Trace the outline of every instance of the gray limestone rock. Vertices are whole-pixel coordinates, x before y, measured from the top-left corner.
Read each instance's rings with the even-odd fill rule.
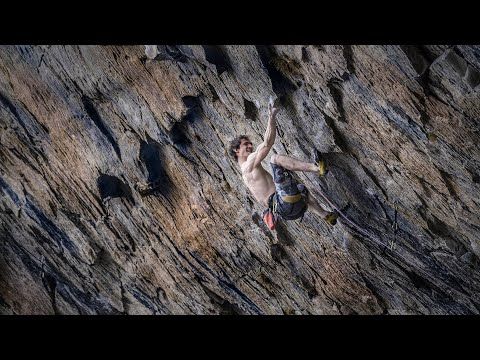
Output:
[[[333,46],[146,45],[142,46],[0,46],[0,312],[4,314],[480,314],[480,184],[479,92],[480,46]],[[274,98],[280,107],[274,152],[311,160],[315,149],[324,153],[330,171],[322,180],[311,173],[295,174],[325,208],[338,207],[346,215],[333,228],[309,211],[302,221],[282,222],[274,233],[261,222],[262,209],[244,187],[237,164],[227,154],[228,143],[237,135],[248,134],[256,146],[261,142],[266,126],[268,99]],[[136,190],[137,183],[151,186],[141,194]],[[266,159],[263,166],[272,171]]]

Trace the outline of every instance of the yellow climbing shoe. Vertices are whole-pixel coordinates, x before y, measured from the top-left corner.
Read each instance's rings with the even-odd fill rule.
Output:
[[[329,212],[327,216],[323,219],[329,224],[332,225],[332,226],[336,224],[338,216],[338,212],[334,210],[333,212]]]
[[[319,171],[319,176],[325,176],[328,171],[326,167],[326,165],[324,161],[323,160],[318,163]]]
[[[317,165],[319,170],[318,171],[319,176],[325,176],[328,172],[328,171],[325,160],[323,158],[321,153],[317,150],[315,150],[314,157],[314,161],[316,165]]]

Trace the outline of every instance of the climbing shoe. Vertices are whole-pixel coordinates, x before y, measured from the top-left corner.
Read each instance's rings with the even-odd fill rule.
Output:
[[[324,219],[327,223],[333,226],[334,225],[337,223],[338,213],[335,209],[333,212],[329,212],[327,216]]]
[[[326,166],[326,163],[322,156],[321,152],[320,152],[317,150],[315,150],[314,155],[314,162],[318,167],[319,171],[318,172],[319,176],[325,176],[328,172],[328,170]]]

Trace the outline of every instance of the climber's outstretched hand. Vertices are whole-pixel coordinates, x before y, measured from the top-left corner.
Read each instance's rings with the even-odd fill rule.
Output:
[[[274,104],[274,99],[271,97],[270,97],[268,106],[269,116],[270,117],[272,118],[276,116],[276,115],[279,110]]]

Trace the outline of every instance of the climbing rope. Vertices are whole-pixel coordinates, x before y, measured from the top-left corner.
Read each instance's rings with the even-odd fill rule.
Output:
[[[322,197],[332,208],[336,210],[341,217],[349,224],[360,233],[362,234],[374,242],[396,254],[399,257],[409,266],[414,268],[420,270],[419,268],[414,265],[409,263],[406,258],[399,253],[399,252],[394,250],[393,246],[390,246],[382,242],[379,237],[364,229],[358,225],[353,221],[338,208],[320,189],[319,192]],[[394,222],[392,226],[394,229],[394,233],[395,237],[398,229],[398,225],[396,219],[396,204],[395,207],[395,218]]]
[[[344,214],[338,207],[333,204],[333,202],[328,199],[328,197],[319,190],[319,192],[322,197],[332,208],[338,212],[338,214],[360,233],[370,238],[375,241],[377,241],[377,237],[359,226]],[[386,245],[380,242],[384,247]]]

